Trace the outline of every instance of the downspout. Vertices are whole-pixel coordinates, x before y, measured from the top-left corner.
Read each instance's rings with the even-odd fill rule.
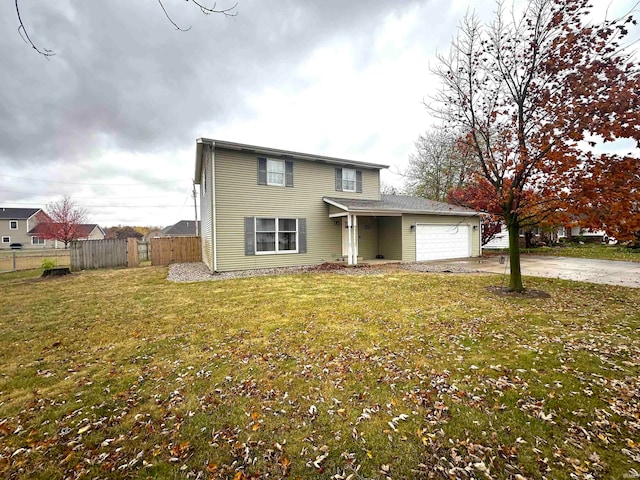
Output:
[[[478,222],[479,234],[479,257],[483,257],[483,250],[482,237],[483,233],[482,229],[484,224],[483,219],[481,216],[476,217],[476,218]]]

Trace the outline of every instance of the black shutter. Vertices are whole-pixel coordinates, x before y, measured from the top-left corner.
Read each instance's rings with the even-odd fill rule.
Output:
[[[362,171],[357,170],[356,173],[356,192],[358,193],[362,193]]]
[[[255,255],[255,221],[254,217],[245,217],[245,255]]]
[[[285,161],[285,186],[288,187],[293,187],[293,162],[291,161]]]
[[[338,191],[343,191],[342,184],[342,168],[336,168],[335,171],[335,190]]]
[[[265,158],[258,158],[258,182],[256,182],[260,185],[266,185],[267,183],[267,159]]]
[[[298,218],[298,253],[307,253],[307,245],[306,222],[306,218]]]

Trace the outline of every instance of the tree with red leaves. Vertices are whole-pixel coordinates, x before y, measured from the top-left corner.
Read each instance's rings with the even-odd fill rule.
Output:
[[[78,207],[75,203],[69,196],[65,195],[59,200],[51,203],[47,205],[46,210],[47,216],[38,225],[38,235],[47,239],[56,240],[62,242],[67,249],[70,242],[81,238],[85,233],[83,229],[82,224],[86,223],[87,214],[85,210]]]
[[[509,232],[510,266],[509,290],[519,292],[523,290],[518,233],[525,216],[550,211],[578,212],[606,205],[618,195],[628,200],[615,207],[616,213],[635,225],[637,220],[638,177],[628,178],[630,174],[638,172],[638,159],[631,156],[602,155],[596,158],[585,146],[585,141],[595,137],[607,142],[622,138],[632,138],[640,148],[640,69],[638,63],[622,43],[636,22],[631,15],[591,25],[589,0],[530,0],[519,17],[512,8],[507,13],[504,1],[498,1],[496,17],[490,25],[483,25],[474,14],[466,16],[448,55],[438,55],[439,63],[434,71],[443,83],[430,108],[448,127],[468,132],[467,140],[479,161],[482,178],[491,195],[491,201],[498,205]],[[613,215],[602,217],[593,212],[591,226],[605,224]],[[600,199],[595,194],[597,185],[602,186]],[[616,171],[615,180],[609,177]]]

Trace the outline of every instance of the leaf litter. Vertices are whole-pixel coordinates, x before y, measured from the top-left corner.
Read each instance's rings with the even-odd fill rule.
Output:
[[[110,337],[99,337],[98,327],[84,321],[88,306],[69,321],[69,340],[41,361],[36,319],[56,325],[60,316],[36,317],[16,329],[32,347],[17,351],[17,361],[4,363],[0,396],[0,474],[6,478],[144,478],[164,475],[191,478],[295,478],[316,477],[338,479],[386,478],[562,478],[593,479],[635,474],[640,468],[640,328],[637,292],[613,287],[581,287],[576,284],[540,280],[538,286],[552,294],[549,299],[489,298],[481,280],[404,274],[358,279],[326,275],[271,281],[271,287],[285,297],[275,302],[260,297],[264,279],[239,280],[214,294],[197,285],[173,286],[123,274],[119,288],[126,300],[146,288],[158,302],[119,308],[105,320]],[[314,291],[320,295],[328,289],[336,293],[330,306],[300,300],[300,293]],[[271,322],[258,322],[253,316],[262,299],[266,317],[277,311]],[[80,276],[72,282],[86,282],[99,291],[100,275]],[[16,286],[7,298],[25,301],[21,286]],[[12,340],[3,340],[3,359],[8,358]],[[224,308],[195,304],[200,297]],[[114,300],[106,294],[96,299],[105,306]],[[247,293],[239,300],[236,290],[241,284]],[[157,319],[157,324],[146,323],[148,314]]]

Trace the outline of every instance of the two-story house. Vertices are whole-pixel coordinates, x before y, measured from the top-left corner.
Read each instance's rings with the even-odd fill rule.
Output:
[[[41,209],[37,208],[12,208],[0,207],[0,248],[4,248],[8,249],[13,244],[19,244],[21,248],[50,248],[49,243],[45,238],[28,234],[47,216]]]
[[[378,258],[406,262],[480,256],[480,218],[478,213],[468,209],[415,197],[380,195],[380,170],[387,167],[383,165],[202,138],[196,141],[195,183],[200,185],[202,256],[204,262],[214,272],[260,268],[309,265],[331,261],[342,260],[351,265]]]

